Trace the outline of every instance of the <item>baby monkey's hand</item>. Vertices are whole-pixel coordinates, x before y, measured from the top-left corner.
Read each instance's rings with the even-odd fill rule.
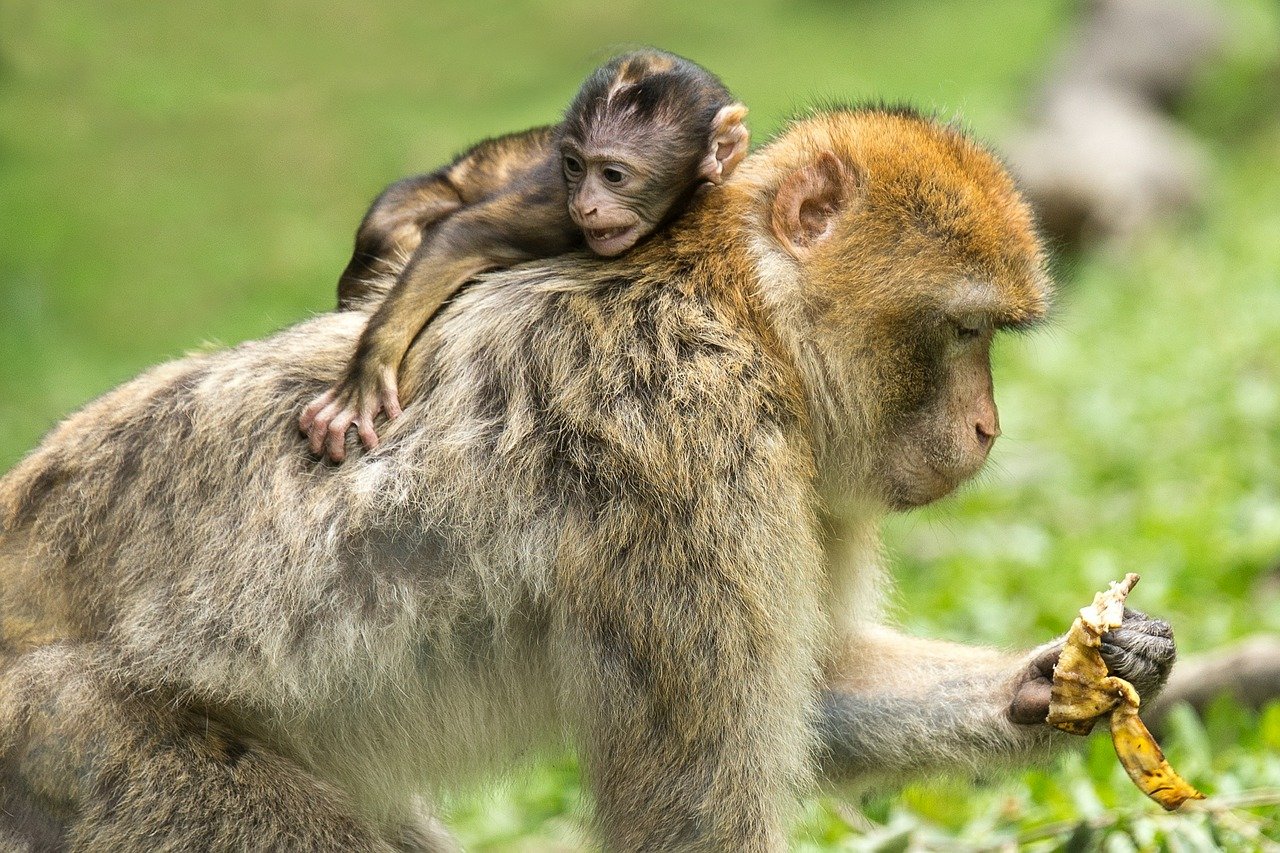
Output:
[[[345,440],[347,429],[354,423],[361,441],[369,449],[376,448],[379,442],[373,422],[379,412],[385,412],[389,420],[398,417],[401,413],[395,369],[378,365],[366,366],[359,361],[354,369],[342,380],[310,403],[301,414],[299,421],[300,430],[308,437],[311,453],[326,456],[334,462],[343,462],[346,453]]]

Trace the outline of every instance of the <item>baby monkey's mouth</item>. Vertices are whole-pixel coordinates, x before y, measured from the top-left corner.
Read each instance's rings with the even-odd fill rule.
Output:
[[[624,226],[615,228],[601,229],[587,229],[587,235],[591,241],[599,243],[609,242],[631,230],[635,226]]]
[[[583,228],[588,245],[594,253],[607,257],[617,255],[632,247],[641,235],[640,223],[634,223],[630,225],[611,228]]]

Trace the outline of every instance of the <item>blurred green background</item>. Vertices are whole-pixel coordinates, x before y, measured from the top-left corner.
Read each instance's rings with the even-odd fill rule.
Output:
[[[4,0],[0,19],[0,471],[9,467],[61,416],[148,365],[198,346],[249,339],[330,307],[355,227],[369,200],[394,178],[433,167],[480,137],[554,120],[590,68],[621,47],[649,43],[689,56],[717,72],[748,105],[757,141],[815,99],[901,98],[963,122],[995,142],[1010,132],[1076,6],[1064,0],[798,0],[445,3],[222,0],[205,4]],[[1232,27],[1230,55],[1201,79],[1179,116],[1209,146],[1214,166],[1208,201],[1200,213],[1154,230],[1121,250],[1087,252],[1061,260],[1058,319],[1046,331],[1001,344],[995,375],[1005,434],[981,480],[940,506],[890,521],[887,538],[899,581],[895,610],[910,629],[937,636],[1025,647],[1061,632],[1094,590],[1131,569],[1144,574],[1133,603],[1173,620],[1183,652],[1207,649],[1252,632],[1280,630],[1280,109],[1280,8],[1267,0],[1233,0],[1223,7]],[[829,797],[808,805],[795,843],[811,849],[898,849],[1029,842],[1045,822],[1094,820],[1108,849],[1156,849],[1181,836],[1247,850],[1275,831],[1276,809],[1164,820],[1124,780],[1103,738],[1084,751],[1019,776],[929,783],[893,796]],[[460,835],[474,849],[554,849],[576,842],[581,808],[573,764],[562,760],[450,805]],[[1209,793],[1280,786],[1280,707],[1257,715],[1224,705],[1202,723],[1186,714],[1175,719],[1171,756]]]

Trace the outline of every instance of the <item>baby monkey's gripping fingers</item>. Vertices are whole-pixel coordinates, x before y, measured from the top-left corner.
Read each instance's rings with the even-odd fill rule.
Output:
[[[305,407],[299,419],[299,427],[302,433],[310,436],[312,426],[320,412],[332,403],[336,394],[335,389],[331,388],[316,398]],[[312,453],[319,453],[320,447],[312,446]]]
[[[355,418],[357,413],[349,404],[343,406],[336,402],[325,409],[317,420],[317,428],[324,426],[321,436],[321,440],[329,459],[335,462],[342,462],[345,458],[345,437],[347,430]]]
[[[389,418],[398,417],[401,413],[394,370],[381,369],[372,371],[355,371],[308,405],[300,418],[300,427],[308,437],[311,453],[318,455],[324,454],[334,462],[343,462],[346,454],[345,442],[347,430],[354,424],[361,441],[369,449],[377,448],[379,441],[373,422],[379,412],[386,411]]]

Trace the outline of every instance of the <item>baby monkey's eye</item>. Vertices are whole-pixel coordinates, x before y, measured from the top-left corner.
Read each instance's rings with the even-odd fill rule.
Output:
[[[612,184],[620,184],[625,180],[626,174],[619,169],[612,167],[607,167],[602,170],[602,175],[606,181]]]
[[[956,325],[956,336],[962,340],[969,340],[978,338],[981,334],[981,330],[977,328],[961,325]]]
[[[571,176],[577,176],[581,174],[583,170],[582,163],[576,158],[570,155],[565,155],[563,159],[564,168],[566,173]]]

